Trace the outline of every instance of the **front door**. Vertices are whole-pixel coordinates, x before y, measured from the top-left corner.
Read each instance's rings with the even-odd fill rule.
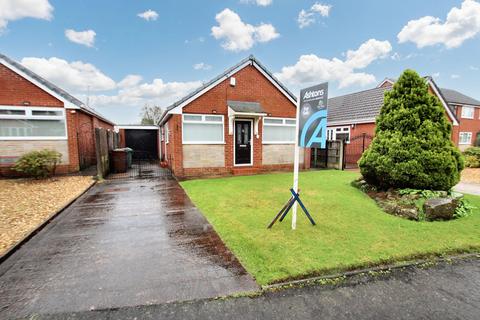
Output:
[[[236,120],[235,123],[235,165],[252,165],[252,121],[246,120]]]

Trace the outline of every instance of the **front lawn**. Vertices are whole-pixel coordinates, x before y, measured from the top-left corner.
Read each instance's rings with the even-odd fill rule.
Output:
[[[291,230],[291,212],[283,223],[276,223],[271,231],[265,228],[290,196],[289,189],[292,182],[292,174],[274,174],[188,181],[181,183],[191,198],[207,218],[228,246],[261,285],[297,277],[348,270],[353,268],[409,259],[426,255],[480,250],[480,197],[465,196],[476,208],[469,217],[445,222],[416,222],[389,215],[381,211],[369,197],[349,184],[359,173],[329,170],[304,172],[300,174],[300,186],[303,200],[318,224],[313,228],[299,209],[296,232]]]

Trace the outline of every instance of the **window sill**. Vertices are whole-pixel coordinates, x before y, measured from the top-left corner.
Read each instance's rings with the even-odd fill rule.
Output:
[[[223,142],[182,142],[182,145],[224,145],[227,143]]]
[[[32,140],[39,141],[49,141],[56,140],[54,141],[68,140],[68,137],[0,137],[0,141],[28,141]]]

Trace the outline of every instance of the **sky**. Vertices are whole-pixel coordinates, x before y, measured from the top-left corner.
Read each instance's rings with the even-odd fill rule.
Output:
[[[444,0],[363,1],[257,0],[140,0],[65,1],[57,0],[0,0],[0,52],[16,60],[69,92],[117,123],[132,124],[140,122],[140,110],[145,104],[166,107],[210,79],[252,54],[258,59],[296,95],[302,87],[328,81],[330,97],[373,88],[386,77],[396,78],[407,68],[415,69],[420,75],[432,75],[440,87],[454,89],[480,100],[480,2],[473,0],[456,1]]]

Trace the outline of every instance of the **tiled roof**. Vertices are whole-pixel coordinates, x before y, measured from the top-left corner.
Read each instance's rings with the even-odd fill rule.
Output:
[[[87,113],[95,116],[102,120],[111,124],[115,124],[107,119],[95,110],[92,108],[86,105],[81,101],[76,98],[64,90],[43,78],[14,60],[0,53],[0,58],[15,68],[19,70],[25,74],[29,77],[40,83],[47,88],[79,108]]]
[[[469,105],[480,106],[480,101],[463,94],[455,90],[443,88],[441,88],[442,95],[443,95],[449,104],[465,104]]]
[[[372,119],[374,121],[375,117],[379,114],[384,102],[384,92],[391,90],[391,88],[381,87],[336,97],[328,100],[328,123],[347,121],[355,122],[355,121]]]

